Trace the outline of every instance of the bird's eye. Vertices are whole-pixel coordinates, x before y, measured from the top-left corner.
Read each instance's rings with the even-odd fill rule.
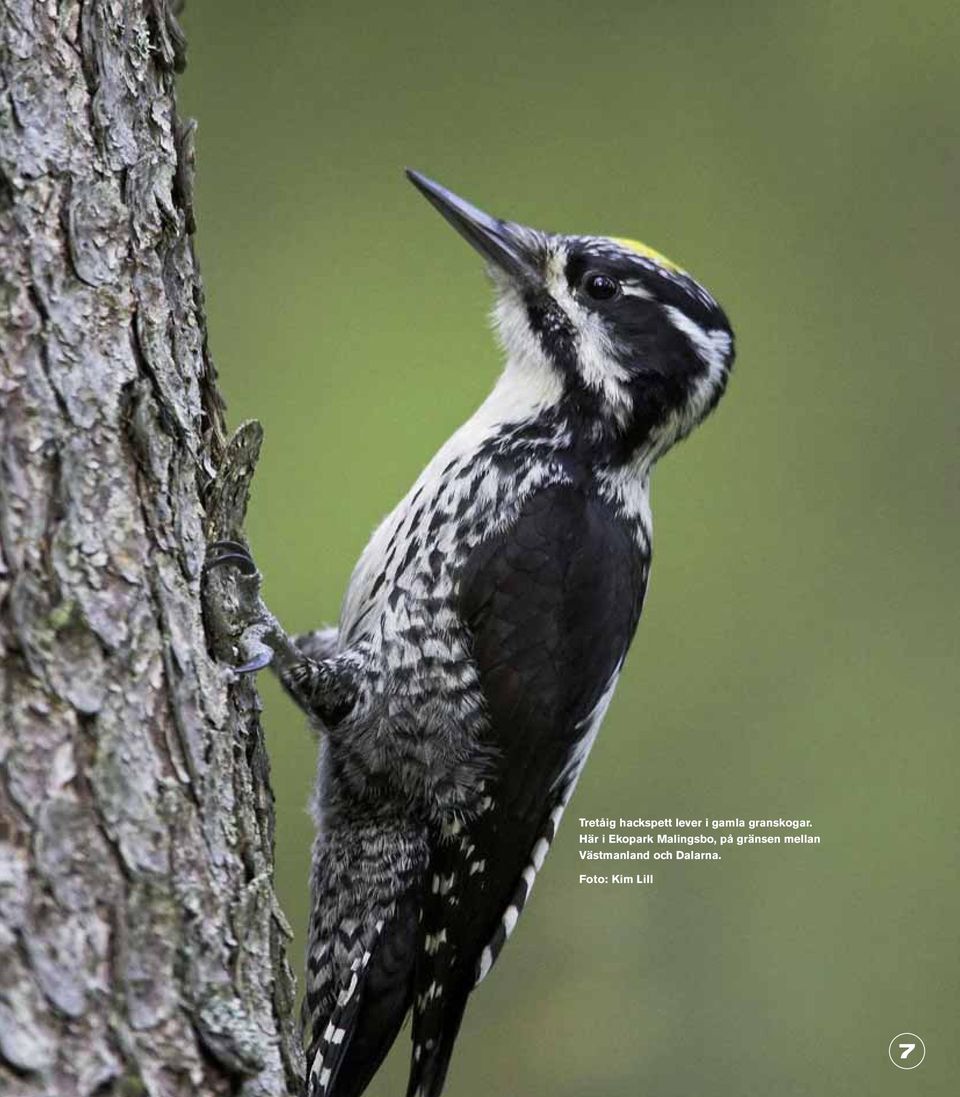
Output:
[[[619,283],[613,278],[603,273],[592,271],[584,275],[581,284],[582,291],[593,300],[608,300],[616,296],[620,290]]]

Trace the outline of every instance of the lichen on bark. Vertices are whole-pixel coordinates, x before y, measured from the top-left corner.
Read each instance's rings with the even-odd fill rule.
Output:
[[[296,1091],[302,1070],[284,945],[289,933],[273,892],[273,809],[256,693],[216,659],[230,654],[229,621],[202,615],[202,566],[208,538],[239,533],[260,438],[250,423],[227,444],[222,403],[206,344],[201,284],[192,242],[193,127],[177,119],[173,81],[186,47],[175,16],[164,0],[3,0],[0,4],[0,1092],[15,1097],[127,1094],[282,1094]]]

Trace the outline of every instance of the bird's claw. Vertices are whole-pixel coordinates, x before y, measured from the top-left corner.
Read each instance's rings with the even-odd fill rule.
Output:
[[[207,572],[219,567],[232,564],[245,576],[254,576],[258,574],[258,569],[248,549],[242,543],[231,540],[221,540],[210,543],[203,569]]]
[[[273,663],[275,653],[270,639],[281,630],[263,603],[259,591],[261,575],[248,548],[240,541],[223,539],[209,543],[204,566],[205,575],[217,569],[229,566],[236,568],[239,576],[235,586],[236,608],[243,630],[237,642],[240,651],[249,658],[241,665],[230,667],[235,674],[255,673]]]
[[[269,666],[273,660],[274,656],[274,652],[268,647],[261,647],[249,661],[241,665],[232,668],[236,674],[252,673],[257,672]]]

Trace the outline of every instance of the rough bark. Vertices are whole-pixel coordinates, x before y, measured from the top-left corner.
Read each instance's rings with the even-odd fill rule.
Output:
[[[4,1095],[281,1094],[295,1091],[300,1067],[285,943],[288,932],[272,888],[273,809],[255,692],[223,668],[231,646],[229,612],[202,615],[201,567],[208,538],[238,533],[260,437],[250,424],[226,445],[221,402],[206,347],[201,286],[191,240],[192,130],[177,120],[173,78],[184,57],[183,33],[163,0],[0,0],[0,734],[0,1090]]]

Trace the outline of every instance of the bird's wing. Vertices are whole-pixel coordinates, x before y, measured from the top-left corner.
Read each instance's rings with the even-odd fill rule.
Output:
[[[414,1055],[409,1097],[437,1097],[467,997],[491,966],[519,916],[604,713],[638,619],[646,577],[646,562],[630,533],[606,505],[573,486],[552,486],[533,495],[509,530],[479,546],[468,561],[460,585],[460,611],[471,632],[495,759],[485,782],[481,812],[450,832],[436,850],[428,879],[414,1003]]]

